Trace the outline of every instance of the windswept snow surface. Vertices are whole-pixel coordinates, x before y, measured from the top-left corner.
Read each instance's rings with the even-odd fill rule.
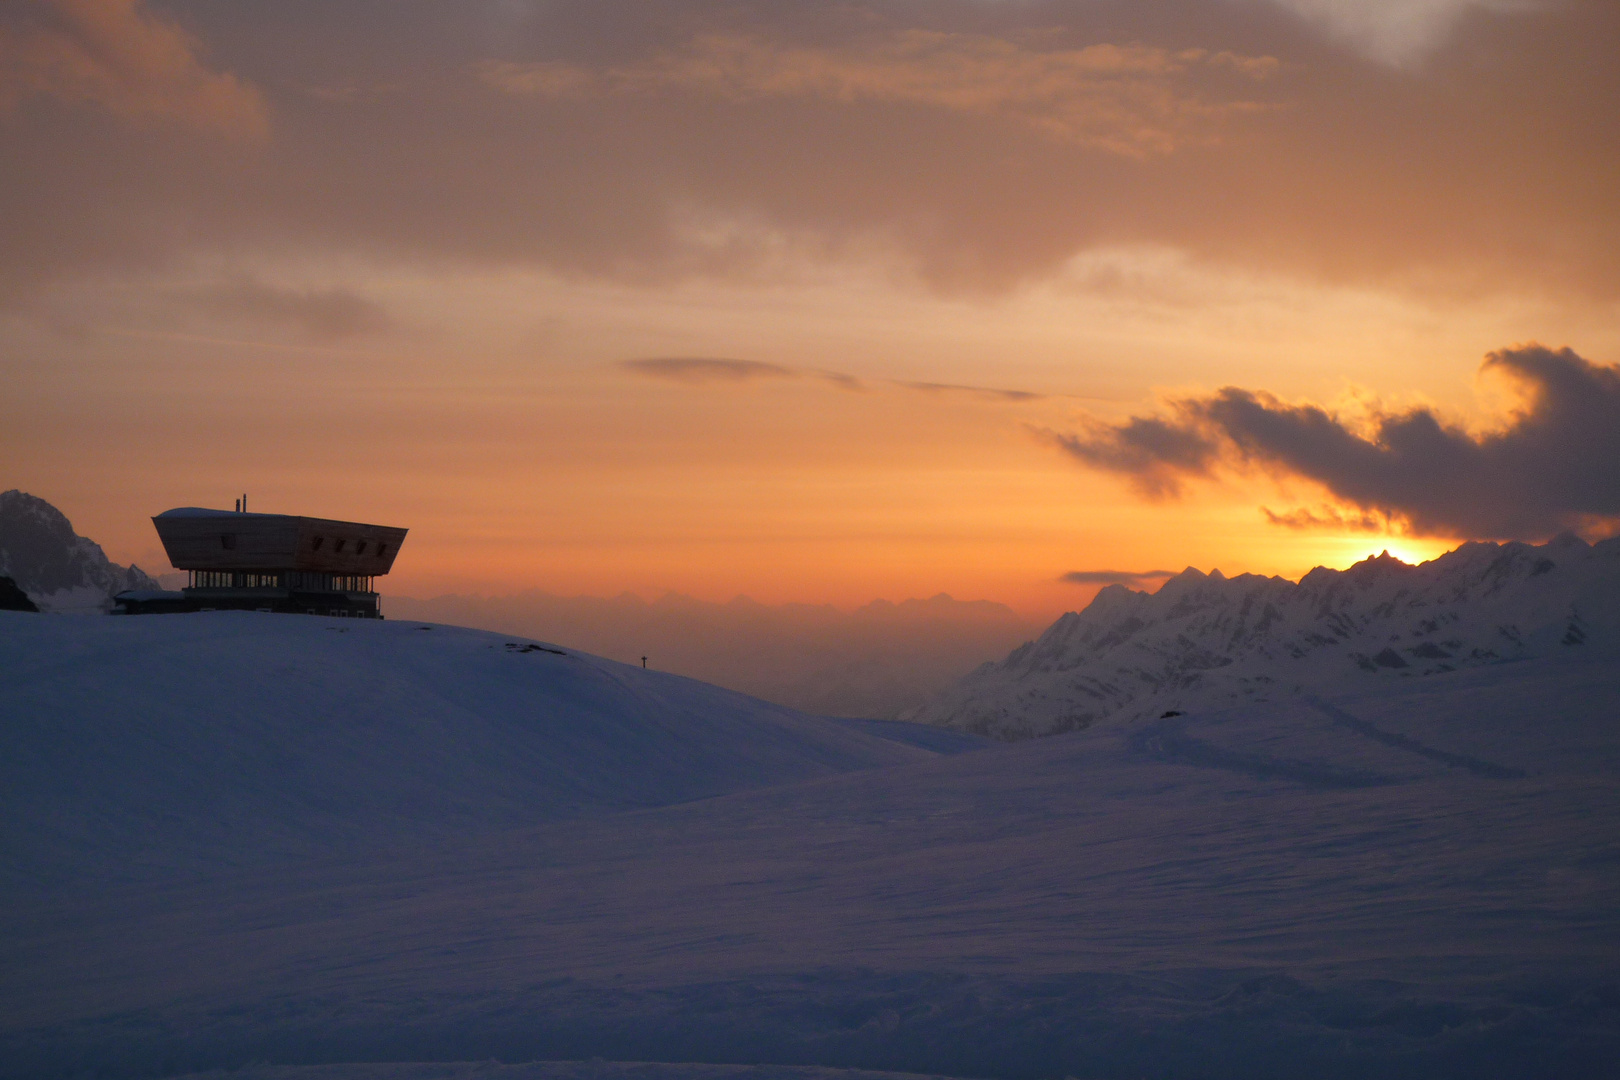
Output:
[[[1620,1051],[1620,656],[1601,644],[1408,680],[1369,680],[1353,691],[1211,709],[950,755],[880,737],[881,727],[820,721],[681,680],[581,657],[512,649],[493,635],[403,624],[225,613],[89,621],[0,614],[6,888],[0,895],[0,1076],[156,1076],[246,1066],[252,1080],[365,1080],[390,1061],[406,1076],[703,1078],[727,1074],[690,1063],[794,1065],[1004,1078],[1609,1078]],[[685,1065],[507,1068],[464,1063],[591,1060]]]
[[[409,847],[472,830],[504,829],[593,813],[656,806],[851,770],[906,763],[978,741],[960,736],[929,748],[850,723],[811,717],[687,679],[639,669],[521,639],[428,624],[223,612],[187,615],[47,620],[11,612],[0,626],[0,837],[6,855],[0,881],[124,869],[241,864],[309,852]]]
[[[1103,589],[1083,612],[1065,614],[1040,636],[997,663],[987,663],[950,690],[904,718],[1010,740],[1082,729],[1100,721],[1141,722],[1173,710],[1218,707],[1328,691],[1353,693],[1370,684],[1401,681],[1486,664],[1620,643],[1620,536],[1592,546],[1569,533],[1543,545],[1471,543],[1416,567],[1384,554],[1339,571],[1318,566],[1297,583],[1279,577],[1206,575],[1191,567],[1151,594],[1116,585]]]

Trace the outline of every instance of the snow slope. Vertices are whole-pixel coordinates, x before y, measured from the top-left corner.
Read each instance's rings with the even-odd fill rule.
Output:
[[[846,771],[914,761],[976,740],[904,724],[898,740],[876,726],[811,717],[690,680],[484,632],[416,623],[221,612],[188,615],[58,619],[4,612],[0,625],[0,828],[6,877],[100,870],[102,863],[215,866],[302,852],[421,844],[440,836],[675,802]]]
[[[1344,692],[1209,709],[947,756],[875,736],[884,726],[817,721],[683,680],[584,658],[510,649],[499,636],[403,624],[222,613],[104,620],[0,617],[4,864],[14,874],[0,895],[0,1077],[150,1077],[251,1065],[247,1077],[503,1076],[499,1067],[424,1063],[613,1060],[822,1066],[987,1077],[1486,1079],[1610,1077],[1620,1046],[1620,654],[1604,643],[1411,679],[1368,679]],[[662,1072],[624,1066],[602,1076],[713,1076],[691,1065]]]
[[[127,589],[156,589],[159,585],[137,567],[127,568],[110,562],[99,545],[75,533],[69,520],[49,502],[16,489],[0,493],[0,575],[14,578],[18,586],[45,612],[68,613],[104,613],[110,609],[112,596]]]
[[[1079,729],[1101,721],[1140,722],[1167,712],[1332,691],[1355,692],[1369,684],[1620,642],[1620,537],[1592,546],[1569,534],[1543,545],[1472,543],[1415,567],[1384,554],[1339,571],[1318,567],[1299,582],[1249,575],[1230,578],[1189,568],[1152,594],[1110,585],[1083,612],[1066,614],[1042,634],[998,663],[985,664],[955,687],[904,718],[1012,740]]]

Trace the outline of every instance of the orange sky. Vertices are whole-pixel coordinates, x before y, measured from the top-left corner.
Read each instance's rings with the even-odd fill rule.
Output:
[[[1154,412],[1164,400],[1233,385],[1323,404],[1347,418],[1423,404],[1476,433],[1510,422],[1501,388],[1475,375],[1486,352],[1533,340],[1617,362],[1616,135],[1605,121],[1617,21],[1601,4],[1506,12],[1461,0],[1396,26],[1372,0],[1315,23],[1288,4],[1162,4],[1175,23],[1082,4],[871,4],[817,17],[782,4],[664,6],[467,4],[413,10],[390,35],[370,34],[376,4],[223,5],[92,0],[29,0],[0,19],[0,139],[20,170],[0,182],[0,244],[15,254],[0,277],[1,483],[48,498],[117,559],[164,570],[148,517],[173,505],[227,506],[244,490],[257,510],[359,518],[413,529],[388,588],[402,594],[520,589],[856,603],[948,592],[1050,617],[1096,591],[1057,580],[1069,570],[1219,569],[1293,575],[1386,549],[1410,558],[1436,555],[1460,537],[1284,529],[1261,512],[1351,505],[1309,480],[1232,468],[1158,501],[1058,450],[1047,436]],[[627,360],[741,361],[638,367]]]

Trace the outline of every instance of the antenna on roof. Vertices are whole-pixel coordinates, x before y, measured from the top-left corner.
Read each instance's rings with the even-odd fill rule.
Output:
[[[240,498],[238,498],[235,503],[235,512],[240,513],[242,512],[242,507]]]

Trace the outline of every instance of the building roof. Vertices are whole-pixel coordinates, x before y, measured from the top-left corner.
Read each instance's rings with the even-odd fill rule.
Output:
[[[163,512],[152,519],[172,566],[184,570],[305,571],[368,576],[388,574],[408,529],[296,515],[246,513],[184,506]]]
[[[174,518],[217,517],[241,518],[248,517],[286,517],[290,515],[272,515],[220,510],[196,507],[182,507],[168,510],[156,516],[153,520]]]

